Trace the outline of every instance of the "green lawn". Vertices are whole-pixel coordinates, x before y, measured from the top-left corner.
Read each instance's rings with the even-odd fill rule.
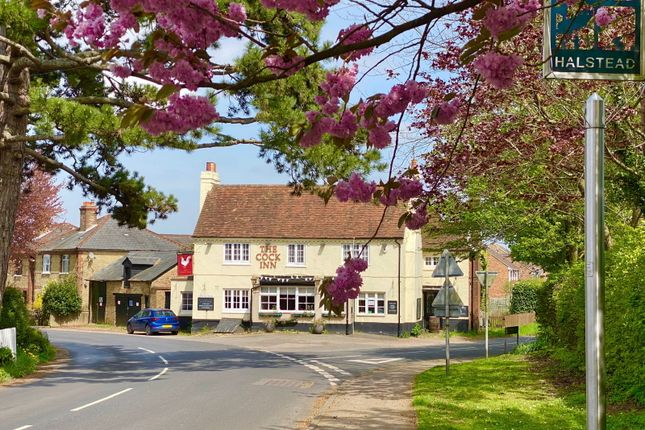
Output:
[[[469,430],[474,429],[506,430],[585,429],[584,395],[579,392],[560,395],[542,371],[530,365],[525,355],[505,355],[451,366],[450,377],[445,377],[445,367],[434,367],[416,377],[413,402],[418,416],[419,429]],[[608,419],[608,429],[621,430],[645,428],[645,414],[641,411],[610,415]]]

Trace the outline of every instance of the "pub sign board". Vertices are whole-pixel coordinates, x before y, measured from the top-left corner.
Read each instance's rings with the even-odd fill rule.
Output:
[[[642,0],[585,0],[570,4],[562,0],[545,0],[544,35],[544,77],[566,79],[645,80],[645,52],[643,45],[645,22]],[[601,27],[597,23],[595,17],[599,8],[605,8],[613,20],[608,24]]]
[[[197,307],[199,311],[210,311],[214,310],[214,298],[212,297],[198,297],[197,302]]]
[[[392,314],[396,315],[398,312],[398,302],[396,301],[387,301],[388,305],[387,310],[388,308],[388,314]]]

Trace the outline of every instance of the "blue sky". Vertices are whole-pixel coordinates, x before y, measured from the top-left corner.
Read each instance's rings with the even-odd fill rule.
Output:
[[[289,180],[289,176],[278,174],[272,166],[258,157],[258,148],[248,145],[234,147],[203,150],[191,153],[169,150],[159,150],[134,154],[122,159],[125,165],[145,178],[146,183],[168,194],[174,195],[179,201],[179,210],[164,220],[160,220],[148,228],[161,233],[191,234],[198,218],[199,176],[207,161],[215,161],[222,184],[286,184]],[[380,92],[386,92],[395,82],[386,82],[383,71],[388,68],[396,68],[405,65],[406,55],[390,59],[371,73],[356,89],[354,95],[356,99]],[[362,20],[355,9],[345,7],[336,9],[323,30],[322,40],[335,40],[339,30]],[[80,207],[83,201],[89,200],[77,189],[71,190],[63,189],[61,195],[65,211],[60,220],[78,225]],[[236,57],[244,47],[243,42],[231,41],[224,44],[218,53],[218,62],[224,62]],[[238,126],[223,127],[223,131],[238,137],[255,137],[257,126],[242,128]],[[370,65],[382,58],[382,54],[364,58],[368,63],[360,64],[360,70],[364,70]],[[408,155],[403,151],[403,156],[396,168],[407,163]],[[384,153],[384,157],[390,157],[389,153]],[[376,175],[373,179],[378,179],[381,175]]]

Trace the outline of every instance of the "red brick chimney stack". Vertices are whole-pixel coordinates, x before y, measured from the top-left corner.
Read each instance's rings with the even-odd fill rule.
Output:
[[[98,209],[96,205],[92,202],[84,202],[80,208],[80,220],[79,231],[85,231],[97,224],[97,217]]]

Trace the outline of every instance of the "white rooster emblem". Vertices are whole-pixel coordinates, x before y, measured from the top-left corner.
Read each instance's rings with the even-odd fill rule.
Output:
[[[190,262],[191,258],[191,256],[189,255],[184,257],[185,256],[180,257],[180,263],[183,267],[187,267]]]

